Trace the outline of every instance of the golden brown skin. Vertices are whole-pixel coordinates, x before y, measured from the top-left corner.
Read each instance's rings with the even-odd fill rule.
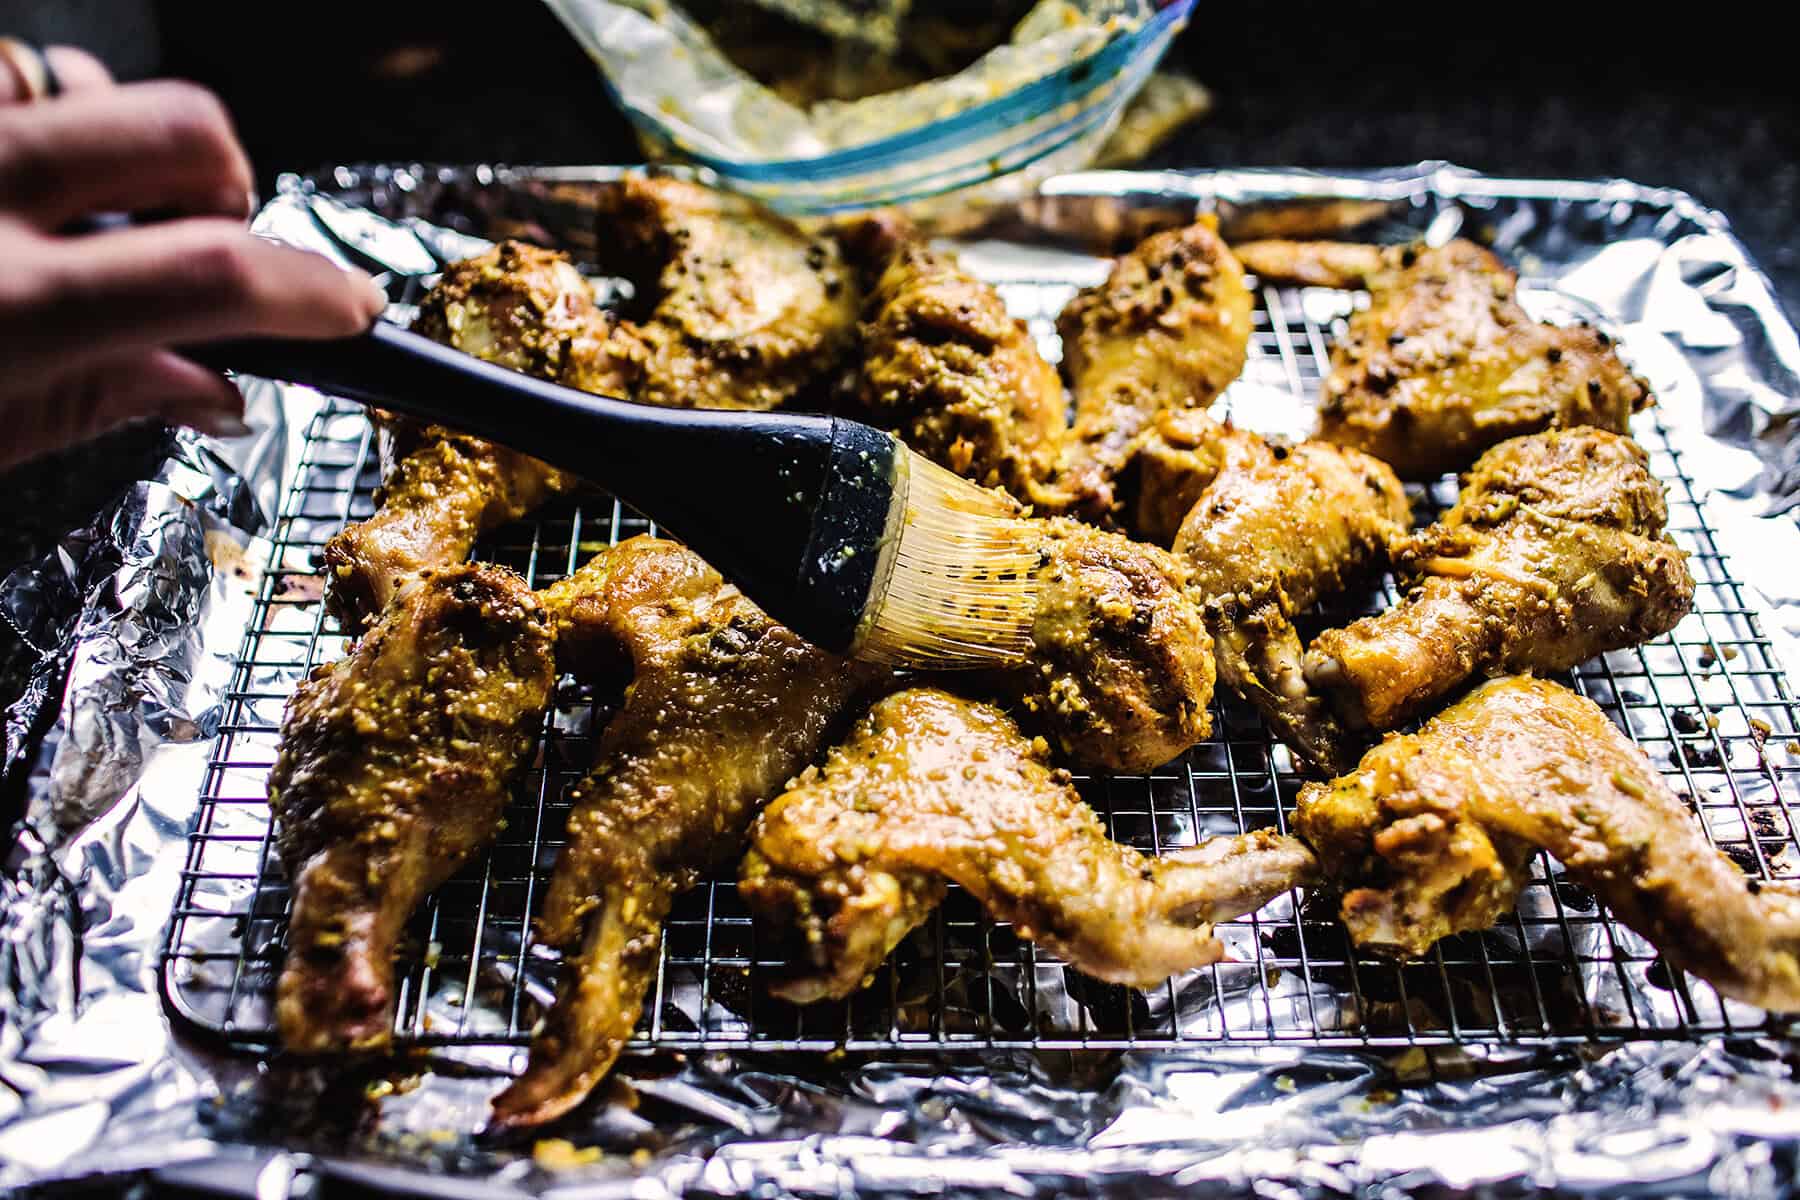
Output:
[[[495,1126],[530,1126],[553,1119],[577,1105],[608,1072],[635,1026],[657,962],[661,926],[674,896],[741,851],[755,809],[816,754],[829,728],[870,674],[807,644],[768,618],[691,552],[671,542],[640,536],[618,546],[545,595],[562,638],[580,646],[567,661],[578,669],[629,661],[632,677],[623,707],[601,736],[594,766],[571,795],[574,807],[538,928],[545,943],[572,948],[556,1003],[533,1042],[527,1071],[493,1101]]]
[[[1306,680],[1330,693],[1340,712],[1356,727],[1390,729],[1475,675],[1566,670],[1601,653],[1641,643],[1674,627],[1691,607],[1694,586],[1682,553],[1664,534],[1666,507],[1661,486],[1648,471],[1646,454],[1627,437],[1585,428],[1530,435],[1498,445],[1477,461],[1456,504],[1433,526],[1403,539],[1394,549],[1395,569],[1412,584],[1406,596],[1386,612],[1319,635],[1305,656]]]
[[[383,1046],[394,1021],[393,956],[401,930],[419,902],[490,841],[553,685],[552,638],[544,613],[521,578],[500,566],[459,565],[425,572],[401,592],[346,658],[318,669],[296,690],[284,717],[281,750],[269,779],[269,800],[276,819],[276,844],[293,885],[288,957],[277,986],[275,1013],[284,1046],[307,1053]]]
[[[1190,568],[1190,592],[1205,605],[1220,677],[1263,714],[1274,732],[1306,765],[1331,773],[1348,765],[1351,739],[1325,702],[1307,683],[1302,670],[1303,646],[1292,619],[1322,597],[1343,591],[1353,579],[1386,563],[1390,547],[1405,533],[1411,513],[1403,487],[1384,463],[1356,450],[1310,441],[1274,455],[1273,459],[1223,471],[1193,507],[1175,539],[1175,554]]]
[[[822,380],[853,346],[859,301],[854,279],[832,240],[811,237],[745,199],[675,178],[628,176],[602,198],[600,247],[609,266],[635,281],[647,312],[626,330],[633,342],[633,400],[664,407],[763,410],[785,405]]]
[[[1252,301],[1236,261],[1208,221],[1155,234],[1118,260],[1106,281],[1077,295],[1059,317],[1066,375],[1074,395],[1075,421],[1070,427],[1061,376],[1041,356],[1024,323],[1010,317],[996,288],[963,272],[952,257],[932,249],[902,220],[877,216],[844,235],[854,257],[868,266],[874,280],[861,329],[865,360],[856,391],[862,416],[898,433],[911,448],[969,479],[1005,489],[1046,515],[1075,513],[1108,524],[1125,518],[1133,499],[1120,494],[1114,479],[1127,469],[1159,413],[1208,406],[1242,370],[1250,332]]]
[[[1131,500],[1132,508],[1126,519],[1126,528],[1135,538],[1161,546],[1172,545],[1185,518],[1205,491],[1221,473],[1274,461],[1274,448],[1268,440],[1251,431],[1216,420],[1197,408],[1160,412],[1140,440],[1121,489]]]
[[[575,484],[574,476],[503,446],[440,426],[383,417],[388,437],[384,455],[387,461],[374,515],[341,531],[324,547],[329,602],[345,628],[355,629],[382,612],[398,586],[421,571],[465,561],[479,535],[522,516]],[[595,307],[591,288],[563,255],[516,242],[504,242],[487,253],[451,266],[424,301],[414,329],[435,340],[503,366],[587,390],[620,395],[628,373],[615,354],[612,318]]]
[[[1800,1010],[1800,893],[1793,884],[1750,879],[1708,841],[1702,828],[1636,746],[1590,701],[1554,683],[1527,677],[1490,680],[1409,736],[1393,735],[1367,754],[1354,772],[1327,784],[1311,783],[1302,789],[1293,828],[1317,850],[1329,874],[1346,886],[1341,916],[1357,944],[1395,954],[1419,956],[1444,935],[1488,927],[1514,906],[1532,850],[1541,848],[1562,862],[1569,877],[1595,893],[1625,924],[1645,936],[1677,966],[1707,980],[1723,995],[1776,1011]]]
[[[1351,317],[1346,334],[1333,348],[1332,367],[1321,393],[1319,438],[1365,450],[1388,462],[1403,478],[1424,479],[1463,469],[1485,450],[1503,440],[1547,429],[1591,426],[1625,434],[1631,414],[1651,403],[1647,385],[1624,365],[1608,335],[1587,325],[1560,327],[1533,321],[1515,299],[1517,275],[1488,250],[1459,238],[1438,249],[1412,246],[1382,248],[1274,243],[1239,245],[1238,251],[1257,274],[1336,286],[1368,286],[1371,305]]]
[[[1024,502],[1058,512],[1066,503],[1054,480],[1069,434],[1062,383],[1055,368],[1043,359],[1024,323],[1009,316],[996,289],[961,270],[952,256],[933,250],[906,225],[873,218],[846,235],[858,257],[871,264],[873,279],[861,328],[864,362],[855,386],[857,415],[895,433],[914,451],[977,483],[1003,488]]]
[[[864,984],[898,941],[929,914],[951,880],[970,890],[995,918],[1012,922],[1018,936],[1041,942],[1096,979],[1151,987],[1175,973],[1217,961],[1222,953],[1211,924],[1250,912],[1313,874],[1314,856],[1298,841],[1265,830],[1154,858],[1112,841],[1063,771],[1051,769],[1043,740],[1027,739],[1000,709],[920,687],[882,698],[820,767],[810,768],[761,814],[740,871],[739,892],[760,918],[798,937],[794,973],[774,989],[796,1003],[848,995]]]
[[[1060,517],[1043,522],[1045,537],[1031,660],[1000,678],[999,687],[1033,713],[1055,746],[1081,764],[1124,773],[1140,773],[1172,760],[1210,733],[1210,703],[1214,680],[1213,647],[1198,606],[1185,594],[1183,569],[1170,553]]]
[[[500,366],[583,390],[620,395],[632,382],[633,369],[620,358],[619,324],[611,314],[597,307],[592,288],[563,253],[508,239],[480,255],[447,267],[440,281],[423,300],[413,329],[436,341]]]
[[[1082,291],[1062,310],[1057,325],[1063,348],[1063,368],[1075,396],[1074,446],[1064,467],[1065,483],[1089,514],[1117,519],[1128,503],[1113,494],[1113,481],[1131,459],[1158,414],[1172,410],[1207,408],[1238,377],[1246,362],[1254,302],[1242,269],[1209,220],[1154,234],[1119,259],[1103,284]]]

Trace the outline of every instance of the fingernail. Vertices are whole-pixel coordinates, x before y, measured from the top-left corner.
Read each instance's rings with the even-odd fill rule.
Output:
[[[225,411],[195,413],[187,418],[184,423],[204,434],[223,439],[237,438],[250,435],[253,431],[239,415]]]
[[[369,298],[371,316],[379,316],[385,309],[390,300],[385,288],[372,277],[361,271],[345,268],[345,273],[353,278]]]

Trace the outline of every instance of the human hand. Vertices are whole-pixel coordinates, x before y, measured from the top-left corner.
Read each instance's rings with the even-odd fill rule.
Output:
[[[352,335],[368,327],[386,302],[373,280],[316,255],[253,236],[246,228],[255,176],[219,100],[195,85],[169,81],[116,85],[96,59],[60,46],[44,54],[64,90],[60,96],[31,100],[30,82],[0,59],[0,424],[0,468],[89,437],[132,419],[154,417],[222,434],[241,430],[242,398],[228,379],[172,352],[171,346],[249,335],[320,338]],[[103,211],[169,216],[153,224],[77,234],[72,223]]]

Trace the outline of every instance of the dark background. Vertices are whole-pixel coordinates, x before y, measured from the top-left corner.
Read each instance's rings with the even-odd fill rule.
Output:
[[[1800,245],[1790,232],[1800,212],[1800,95],[1789,41],[1761,5],[1727,2],[1676,9],[1653,5],[1423,6],[1294,0],[1279,5],[1203,2],[1169,58],[1214,89],[1216,109],[1178,134],[1149,166],[1279,165],[1370,167],[1442,158],[1494,173],[1572,177],[1620,176],[1685,189],[1724,212],[1774,279],[1791,314],[1800,311]],[[0,29],[84,41],[128,75],[175,74],[202,81],[224,95],[267,191],[277,173],[366,160],[582,163],[633,161],[639,156],[633,136],[603,90],[595,67],[537,0],[489,0],[480,6],[415,0],[317,0],[302,4],[252,4],[189,0],[0,0]],[[0,572],[70,526],[128,475],[132,438],[121,449],[74,454],[0,480],[13,502],[0,545]]]
[[[1793,50],[1763,5],[1730,2],[1684,6],[1603,4],[1420,5],[1290,0],[1280,4],[1202,2],[1169,57],[1213,89],[1218,107],[1159,152],[1155,165],[1386,166],[1439,157],[1493,173],[1571,177],[1622,177],[1685,189],[1728,214],[1763,265],[1781,281],[1791,309],[1800,303],[1800,248],[1789,232],[1800,212],[1800,96]],[[244,139],[263,174],[354,160],[502,161],[516,163],[617,162],[639,157],[634,140],[600,85],[596,67],[535,0],[495,0],[459,16],[453,7],[403,0],[295,5],[227,5],[178,0],[160,6],[166,68],[219,88],[238,117]],[[286,7],[303,14],[273,27],[269,14]]]

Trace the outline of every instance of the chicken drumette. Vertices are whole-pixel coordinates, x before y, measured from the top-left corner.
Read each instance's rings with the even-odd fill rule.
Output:
[[[1316,849],[1330,877],[1345,888],[1341,916],[1357,944],[1396,955],[1419,956],[1443,936],[1487,928],[1514,906],[1534,850],[1543,849],[1562,862],[1568,877],[1593,891],[1623,922],[1645,936],[1676,965],[1708,981],[1722,994],[1773,1010],[1800,1010],[1800,893],[1793,884],[1750,879],[1709,842],[1699,823],[1640,752],[1594,703],[1554,683],[1527,677],[1490,680],[1410,735],[1390,737],[1366,755],[1356,770],[1328,784],[1308,784],[1301,792],[1292,827]]]
[[[1396,569],[1411,586],[1404,598],[1386,612],[1319,635],[1305,655],[1305,679],[1330,693],[1337,708],[1355,728],[1390,729],[1477,674],[1567,670],[1603,652],[1639,643],[1672,629],[1690,609],[1694,587],[1683,553],[1663,534],[1666,506],[1661,486],[1649,472],[1645,452],[1627,437],[1585,427],[1521,437],[1494,447],[1476,463],[1457,502],[1434,526],[1400,540],[1392,551]]]
[[[1314,856],[1296,840],[1264,830],[1153,858],[1113,841],[1063,772],[1050,768],[1044,743],[1026,738],[1003,711],[922,687],[879,700],[846,740],[769,805],[755,825],[753,844],[740,869],[739,892],[762,920],[793,937],[795,970],[775,990],[796,1003],[847,995],[863,984],[902,937],[932,911],[950,880],[968,888],[996,918],[1011,921],[1020,936],[1040,941],[1096,978],[1143,987],[1221,957],[1210,924],[1252,911],[1314,873]]]
[[[1103,284],[1082,291],[1064,307],[1056,323],[1063,347],[1063,367],[1076,402],[1072,444],[1063,466],[1064,484],[1086,516],[1110,520],[1124,519],[1132,500],[1115,494],[1115,481],[1153,436],[1158,415],[1209,407],[1243,371],[1252,324],[1253,299],[1241,268],[1210,219],[1153,235],[1119,259]]]
[[[994,679],[995,690],[1027,709],[1058,748],[1081,764],[1126,773],[1146,771],[1174,758],[1208,735],[1214,674],[1213,647],[1199,608],[1184,592],[1182,566],[1167,552],[1066,519],[1036,521],[1043,533],[1039,594],[1029,661]]]
[[[387,1043],[394,1017],[393,957],[400,931],[418,903],[493,838],[510,787],[553,686],[552,639],[543,611],[522,579],[501,567],[457,564],[412,578],[346,658],[319,669],[297,689],[283,721],[282,746],[268,783],[278,848],[293,888],[287,960],[277,986],[277,1020],[284,1046],[303,1053],[375,1047]]]
[[[643,537],[621,543],[545,593],[544,600],[558,631],[559,657],[572,671],[609,678],[624,668],[630,680],[624,705],[602,733],[594,766],[574,791],[565,847],[555,869],[538,929],[545,943],[570,948],[563,986],[532,1045],[527,1072],[493,1101],[496,1125],[527,1126],[550,1120],[578,1104],[608,1072],[639,1018],[657,960],[662,922],[674,897],[741,851],[755,808],[813,758],[833,721],[871,673],[806,644],[770,620],[695,555],[674,543]]]
[[[1308,686],[1302,668],[1303,646],[1292,619],[1323,596],[1342,591],[1350,580],[1386,563],[1390,548],[1406,531],[1410,510],[1403,488],[1384,463],[1355,450],[1311,441],[1288,450],[1272,449],[1270,460],[1224,470],[1194,505],[1175,538],[1175,554],[1190,567],[1190,593],[1203,602],[1221,679],[1264,714],[1274,733],[1306,763],[1330,773],[1345,766],[1349,739],[1322,698]]]
[[[1587,325],[1560,327],[1532,320],[1515,297],[1517,275],[1488,250],[1460,238],[1436,249],[1417,245],[1382,247],[1337,243],[1254,242],[1235,247],[1245,266],[1264,280],[1370,289],[1370,307],[1353,315],[1332,353],[1332,369],[1322,388],[1318,437],[1372,453],[1387,462],[1404,478],[1423,479],[1466,468],[1482,451],[1506,439],[1555,427],[1593,426],[1624,434],[1631,414],[1651,402],[1646,384],[1625,366],[1607,334]]]

